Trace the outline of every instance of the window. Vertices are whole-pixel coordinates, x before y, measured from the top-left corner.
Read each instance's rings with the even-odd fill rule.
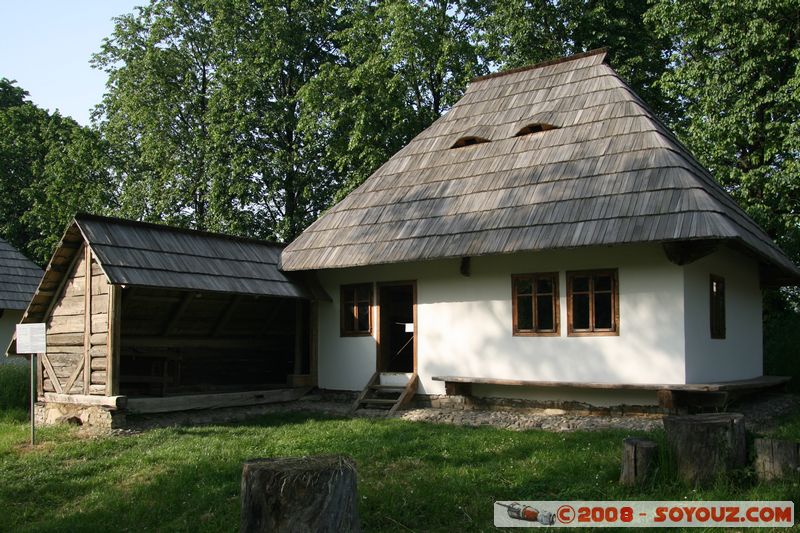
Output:
[[[372,284],[366,283],[367,284],[347,285],[341,286],[341,309],[340,313],[341,321],[341,336],[363,336],[370,335],[372,330],[371,312],[372,302]]]
[[[710,333],[712,339],[726,339],[725,309],[725,282],[723,277],[712,275],[710,277]]]
[[[543,123],[534,123],[526,126],[519,130],[515,135],[516,137],[550,130],[558,128],[554,125]]]
[[[568,334],[572,336],[595,335],[617,335],[619,331],[618,290],[617,275],[616,270],[567,272],[568,330]]]
[[[559,318],[558,273],[538,273],[512,276],[513,330],[513,336],[559,336]]]
[[[489,140],[481,137],[473,136],[466,136],[458,139],[450,148],[459,148],[479,144],[491,142]]]

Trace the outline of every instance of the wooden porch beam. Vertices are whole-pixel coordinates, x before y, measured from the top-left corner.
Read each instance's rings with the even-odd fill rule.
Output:
[[[242,295],[234,295],[229,302],[214,329],[212,333],[212,337],[218,337],[227,325],[228,323],[242,299]]]
[[[194,292],[186,292],[173,313],[172,317],[165,327],[162,333],[165,336],[170,334],[183,316],[186,310],[194,297]]]

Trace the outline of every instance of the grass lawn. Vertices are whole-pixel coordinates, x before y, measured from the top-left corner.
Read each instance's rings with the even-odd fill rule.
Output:
[[[800,487],[796,481],[757,485],[749,474],[721,481],[712,488],[697,492],[676,482],[671,472],[661,471],[650,486],[638,491],[618,487],[621,441],[628,433],[615,431],[566,433],[518,432],[488,428],[475,429],[391,420],[339,419],[310,414],[271,415],[236,424],[150,430],[137,435],[80,440],[71,428],[46,428],[41,431],[42,443],[33,450],[27,449],[28,427],[21,412],[6,412],[0,419],[0,531],[238,531],[240,464],[248,458],[340,453],[352,455],[358,464],[361,521],[365,531],[492,531],[492,504],[494,500],[603,499],[759,499],[800,500]],[[785,424],[783,437],[800,438],[800,417]],[[649,436],[661,440],[663,435],[656,431]]]

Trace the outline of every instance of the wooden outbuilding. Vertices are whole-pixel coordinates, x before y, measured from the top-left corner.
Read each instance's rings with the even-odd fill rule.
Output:
[[[283,246],[267,242],[82,214],[67,229],[21,322],[45,322],[47,326],[47,353],[40,358],[37,377],[39,401],[47,405],[95,405],[122,412],[153,412],[291,400],[303,395],[314,383],[310,321],[314,299],[307,283],[287,277],[276,268]]]

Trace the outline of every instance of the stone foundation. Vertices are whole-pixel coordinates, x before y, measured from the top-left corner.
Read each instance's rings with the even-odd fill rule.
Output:
[[[582,402],[557,400],[549,401],[495,397],[485,397],[450,395],[432,395],[416,394],[409,407],[416,408],[429,408],[463,410],[483,410],[492,411],[515,410],[519,411],[548,409],[553,410],[559,410],[577,415],[594,415],[621,416],[627,414],[663,414],[664,410],[656,405],[631,405],[597,406]],[[322,401],[352,403],[357,397],[360,391],[344,391],[319,389],[319,393]]]
[[[412,404],[418,408],[439,408],[461,410],[542,410],[542,409],[563,411],[578,415],[596,415],[619,416],[627,414],[660,414],[664,412],[659,406],[649,405],[630,405],[598,406],[576,401],[548,401],[491,397],[483,397],[452,395],[416,395]]]
[[[71,404],[48,402],[40,402],[35,404],[35,418],[37,425],[54,425],[64,423],[90,427],[116,429],[125,426],[125,416],[123,412],[113,410],[100,406]]]

